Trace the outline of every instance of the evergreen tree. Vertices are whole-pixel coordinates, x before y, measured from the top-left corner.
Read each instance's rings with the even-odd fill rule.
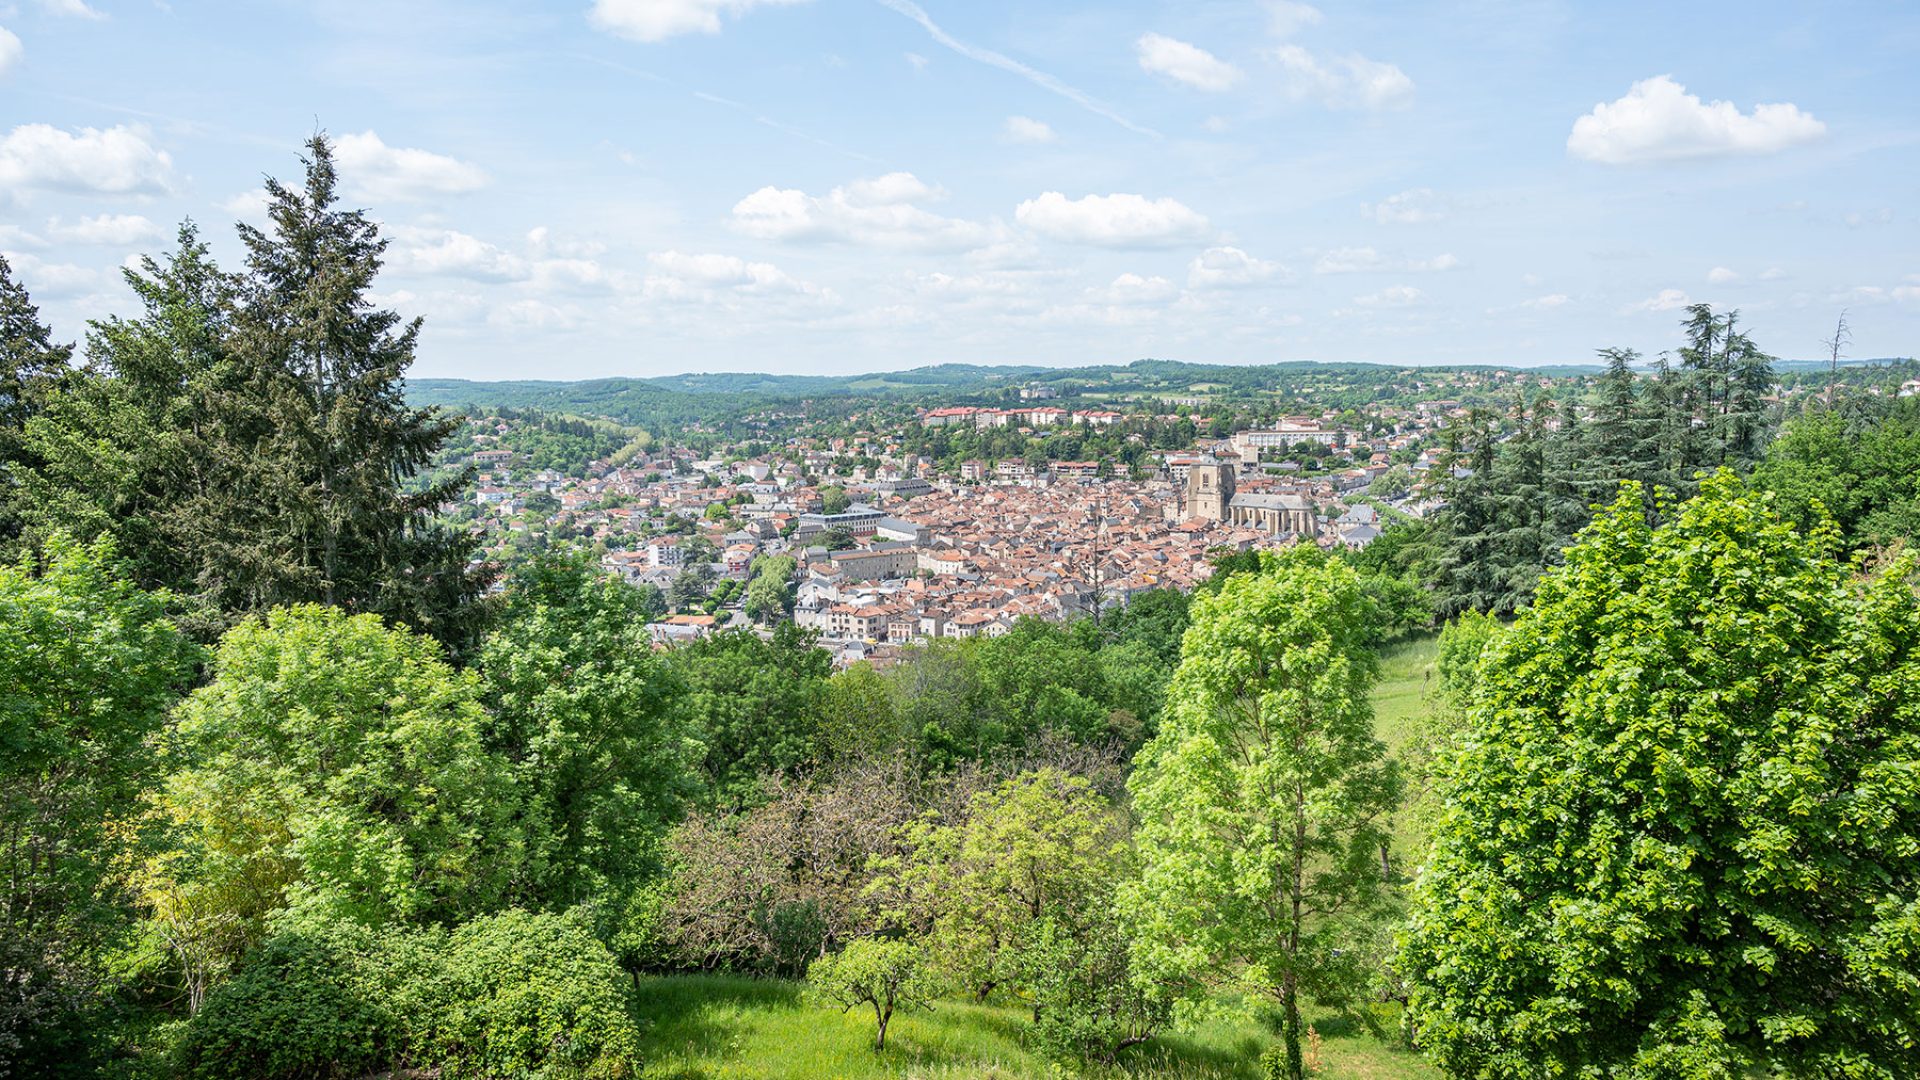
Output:
[[[56,344],[23,285],[15,281],[9,261],[0,254],[0,544],[11,544],[21,531],[18,516],[21,473],[33,462],[22,441],[28,420],[42,412],[52,388],[68,370],[73,346]]]
[[[239,226],[249,266],[233,346],[247,374],[254,454],[246,490],[259,507],[230,537],[227,588],[244,610],[311,600],[397,619],[456,645],[470,643],[478,629],[478,600],[486,575],[468,568],[477,541],[429,524],[426,515],[455,498],[468,473],[407,489],[458,424],[434,411],[409,408],[402,394],[421,325],[375,307],[368,298],[386,243],[364,211],[340,209],[330,142],[322,134],[309,141],[304,188],[296,190],[269,179],[271,231]]]

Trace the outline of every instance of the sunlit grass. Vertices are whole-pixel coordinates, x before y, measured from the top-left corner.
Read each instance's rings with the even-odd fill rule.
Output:
[[[848,1012],[814,1001],[800,983],[725,976],[673,976],[643,980],[639,992],[646,1028],[647,1080],[742,1080],[748,1078],[936,1080],[1042,1078],[1075,1074],[1103,1080],[1131,1077],[1173,1080],[1258,1080],[1258,1056],[1274,1042],[1266,1028],[1248,1016],[1224,1013],[1132,1049],[1117,1067],[1060,1072],[1027,1045],[1028,1015],[1020,1008],[944,1001],[929,1009],[897,1015],[890,1026],[887,1050],[872,1051],[872,1013]],[[1439,1075],[1413,1054],[1343,1019],[1322,1017],[1321,1075],[1336,1080],[1429,1080]]]

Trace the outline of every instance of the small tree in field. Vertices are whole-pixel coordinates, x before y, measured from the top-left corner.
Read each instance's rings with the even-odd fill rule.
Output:
[[[1286,1077],[1302,1078],[1300,998],[1343,1004],[1366,982],[1359,949],[1385,905],[1387,818],[1399,799],[1400,779],[1373,732],[1368,694],[1378,666],[1366,643],[1373,631],[1374,609],[1356,572],[1312,548],[1294,548],[1278,556],[1261,556],[1258,571],[1231,575],[1217,592],[1197,600],[1157,738],[1144,749],[1130,783],[1142,824],[1136,836],[1142,875],[1121,897],[1136,933],[1137,977],[1194,990],[1228,977],[1279,1001]]]
[[[917,946],[901,941],[870,938],[852,942],[842,952],[816,960],[808,970],[808,982],[822,995],[850,1010],[865,1003],[873,1008],[876,1024],[875,1051],[884,1050],[887,1028],[896,1010],[927,1004],[931,996],[930,980],[924,975],[921,951]]]

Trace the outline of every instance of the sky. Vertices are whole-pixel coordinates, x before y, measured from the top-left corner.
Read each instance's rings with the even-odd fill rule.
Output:
[[[1687,303],[1737,308],[1761,347],[1784,358],[1820,356],[1844,309],[1855,358],[1920,353],[1920,4],[1466,0],[1455,4],[1256,0],[573,0],[509,4],[478,0],[0,0],[0,248],[62,339],[84,339],[87,320],[134,309],[119,267],[168,247],[182,218],[197,221],[227,266],[242,259],[232,223],[261,220],[263,176],[298,180],[302,143],[318,130],[334,139],[347,199],[377,218],[391,243],[375,300],[425,322],[416,376],[571,379],[700,371],[843,373],[949,363],[1119,364],[1144,357],[1227,364],[1297,360],[1525,364],[1587,362],[1600,347],[1673,348]]]

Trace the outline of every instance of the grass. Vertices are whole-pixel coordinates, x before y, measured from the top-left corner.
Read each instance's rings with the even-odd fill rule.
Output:
[[[1430,707],[1429,696],[1438,677],[1434,667],[1438,649],[1437,633],[1399,642],[1380,650],[1380,679],[1372,692],[1376,732],[1391,754],[1401,758],[1409,745],[1425,724]],[[1404,861],[1418,861],[1426,841],[1420,819],[1414,806],[1405,806],[1394,816],[1394,853]]]
[[[1027,1014],[1015,1007],[942,1001],[930,1009],[897,1014],[890,1026],[887,1050],[873,1052],[871,1011],[844,1012],[811,999],[803,985],[787,981],[726,976],[659,976],[642,981],[639,996],[647,1026],[644,1080],[742,1080],[779,1077],[797,1080],[1019,1080],[1060,1076],[1044,1058],[1026,1047]],[[1260,1023],[1247,1016],[1225,1013],[1133,1049],[1117,1067],[1083,1073],[1093,1078],[1163,1078],[1167,1080],[1259,1080],[1258,1057],[1275,1040]],[[1321,1072],[1326,1080],[1437,1080],[1440,1074],[1418,1057],[1342,1018],[1321,1016]]]

